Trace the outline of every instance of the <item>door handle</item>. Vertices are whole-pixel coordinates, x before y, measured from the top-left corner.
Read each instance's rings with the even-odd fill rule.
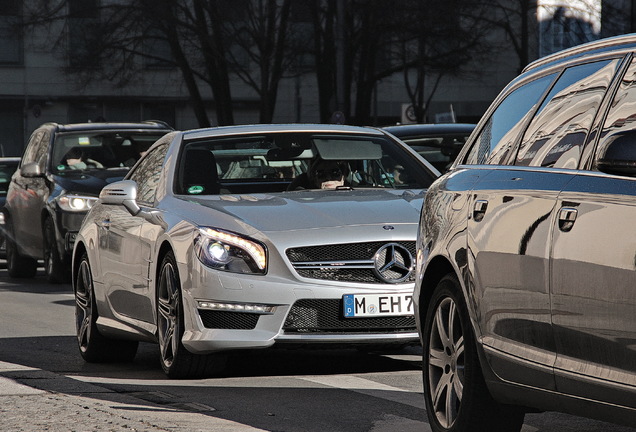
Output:
[[[488,200],[477,200],[474,205],[473,214],[473,218],[476,222],[480,222],[483,218],[486,212],[488,204]]]
[[[564,232],[567,232],[571,230],[575,222],[578,215],[577,209],[569,207],[562,207],[559,212],[559,229]]]

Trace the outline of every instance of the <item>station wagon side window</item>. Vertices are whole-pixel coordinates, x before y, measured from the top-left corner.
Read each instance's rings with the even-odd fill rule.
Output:
[[[510,92],[492,114],[478,135],[464,163],[469,164],[501,164],[506,160],[527,119],[533,112],[532,107],[537,104],[548,87],[555,78],[555,74],[551,74],[532,81]]]
[[[618,67],[619,60],[606,60],[567,68],[555,84],[532,120],[521,141],[516,159],[515,165],[577,169],[583,146],[598,109]]]
[[[597,154],[603,153],[604,147],[609,141],[603,138],[619,133],[636,130],[636,57],[632,62],[621,81],[617,92],[611,104],[601,133],[601,137]]]

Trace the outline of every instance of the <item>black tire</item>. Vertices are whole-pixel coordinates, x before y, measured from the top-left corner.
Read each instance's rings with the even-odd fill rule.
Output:
[[[55,234],[55,227],[51,218],[47,217],[44,222],[43,227],[43,246],[44,266],[46,277],[48,282],[53,284],[60,283],[70,283],[71,275],[69,266],[65,263],[60,255]]]
[[[157,326],[161,365],[166,375],[170,378],[182,379],[187,378],[195,378],[216,375],[225,368],[226,356],[221,354],[203,355],[194,354],[188,351],[181,342],[184,332],[184,314],[179,274],[173,252],[168,252],[162,261],[157,289]]]
[[[14,232],[12,224],[10,220],[6,217],[6,237],[5,241],[6,251],[6,259],[7,271],[10,277],[15,278],[33,278],[37,272],[37,260],[31,257],[24,256],[19,253],[15,240]]]
[[[478,431],[501,432],[519,432],[523,424],[524,413],[521,408],[499,404],[491,397],[484,380],[478,356],[475,337],[471,326],[467,309],[457,277],[450,273],[440,281],[433,294],[424,320],[423,373],[424,393],[429,423],[433,432],[461,432]]]
[[[96,324],[98,316],[95,299],[91,270],[87,254],[83,254],[74,281],[74,291],[76,303],[76,330],[79,349],[84,360],[90,363],[121,362],[132,361],[136,354],[138,346],[138,341],[117,340],[104,337],[99,331]]]

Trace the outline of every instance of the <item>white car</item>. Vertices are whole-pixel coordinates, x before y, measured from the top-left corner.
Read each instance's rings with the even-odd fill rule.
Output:
[[[162,367],[169,377],[189,377],[213,374],[223,367],[222,351],[271,347],[275,345],[405,345],[419,343],[412,302],[414,284],[415,244],[424,191],[440,174],[413,150],[380,129],[321,125],[256,125],[171,132],[156,142],[122,181],[107,185],[84,220],[76,240],[73,258],[73,283],[76,300],[76,319],[79,348],[86,362],[132,360],[139,341],[159,342]]]

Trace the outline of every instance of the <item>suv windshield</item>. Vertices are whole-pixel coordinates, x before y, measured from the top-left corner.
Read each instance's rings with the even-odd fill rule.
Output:
[[[89,169],[130,169],[156,140],[163,136],[165,132],[149,133],[134,131],[127,133],[120,131],[106,131],[92,132],[88,131],[58,134],[51,153],[51,168],[53,172],[59,173]]]

